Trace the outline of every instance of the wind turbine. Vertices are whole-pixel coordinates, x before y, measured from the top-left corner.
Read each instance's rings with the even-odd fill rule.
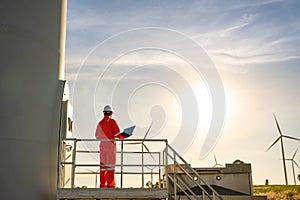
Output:
[[[284,151],[283,137],[286,138],[300,141],[300,139],[293,137],[285,135],[283,135],[281,130],[277,119],[274,113],[273,114],[276,124],[277,128],[280,135],[266,151],[266,152],[271,148],[280,140],[281,146],[282,156],[284,172],[285,180],[286,185],[288,185],[288,181],[287,174],[286,165],[285,160],[286,162]]]
[[[154,157],[147,146],[146,146],[144,142],[152,126],[153,122],[152,121],[147,131],[144,136],[144,138],[140,141],[142,142],[138,142],[126,143],[129,144],[142,144],[142,148],[145,148],[148,152],[154,161],[155,161],[155,158]],[[143,152],[143,149],[142,150]]]
[[[141,144],[142,146],[142,165],[144,166],[144,148],[146,149],[152,158],[155,163],[156,161],[154,157],[148,148],[145,144],[144,142],[152,126],[153,122],[154,121],[152,121],[147,131],[144,136],[144,138],[140,141],[142,142],[138,142],[126,143],[129,144]],[[153,180],[153,175],[152,170],[155,168],[151,169],[151,183]],[[144,187],[144,176],[142,176],[142,187]],[[143,166],[142,169],[142,173],[144,173],[144,168]]]
[[[287,159],[285,160],[290,161],[291,161],[292,165],[293,175],[294,181],[295,186],[296,184],[296,180],[295,173],[294,164],[300,169],[299,165],[297,163],[294,159],[297,153],[298,149],[299,148],[297,148],[292,157],[293,158]]]
[[[224,165],[218,164],[215,153],[214,155],[215,165],[212,167],[214,168],[218,166],[221,167]]]

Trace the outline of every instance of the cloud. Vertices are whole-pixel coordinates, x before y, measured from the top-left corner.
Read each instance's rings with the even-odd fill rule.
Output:
[[[283,2],[285,1],[281,0],[267,0],[263,1],[258,0],[254,1],[245,1],[238,3],[240,4],[235,4],[235,3],[230,6],[229,9],[230,10],[237,10],[246,9],[264,6],[276,3]]]
[[[158,70],[156,66],[166,67],[172,69],[181,73],[182,70],[189,71],[187,67],[193,68],[190,64],[181,58],[171,53],[158,50],[142,50],[140,51],[133,52],[124,55],[116,59],[108,56],[107,57],[93,56],[85,58],[86,59],[74,58],[69,60],[68,65],[72,65],[76,67],[68,67],[67,72],[68,76],[68,80],[76,80],[77,78],[90,79],[97,79],[100,75],[104,73],[106,74],[105,79],[109,80],[113,80],[118,79],[125,73],[136,68],[148,68],[152,66],[157,70]],[[148,76],[148,72],[144,72],[135,77],[130,77],[130,79],[142,79]]]
[[[286,21],[286,24],[281,24],[281,22],[270,18],[272,14],[265,13],[264,15],[260,13],[244,13],[237,19],[235,18],[228,22],[224,22],[220,29],[217,25],[216,29],[203,33],[197,34],[192,36],[207,52],[218,67],[223,69],[227,69],[232,71],[232,68],[237,69],[237,67],[242,67],[259,64],[278,62],[284,62],[299,59],[299,45],[295,45],[299,43],[299,34],[292,21]],[[233,70],[239,73],[242,71],[245,72],[248,70]]]
[[[132,1],[126,1],[122,3],[114,1],[100,5],[96,1],[92,4],[81,4],[81,9],[74,10],[68,19],[69,41],[69,48],[73,47],[75,52],[70,52],[66,61],[68,68],[74,68],[79,67],[82,60],[89,52],[95,46],[109,37],[119,32],[133,28],[153,25],[167,28],[171,27],[188,35],[194,40],[207,52],[218,67],[231,70],[231,68],[243,67],[247,65],[251,65],[274,62],[282,62],[292,60],[299,59],[299,47],[292,43],[298,43],[299,37],[299,22],[297,14],[293,14],[293,18],[287,13],[281,13],[277,18],[277,10],[269,9],[270,7],[280,9],[284,2],[280,0],[270,0],[268,1],[243,1],[238,4],[232,0],[225,3],[217,1],[190,1],[189,4],[183,4],[179,2],[169,1],[159,4],[156,1],[150,2],[141,1],[133,6]],[[142,59],[137,56],[131,60],[138,60]],[[285,3],[284,6],[293,6]],[[127,65],[130,63],[119,63]],[[94,65],[101,65],[99,62]],[[127,45],[125,42],[121,45]]]

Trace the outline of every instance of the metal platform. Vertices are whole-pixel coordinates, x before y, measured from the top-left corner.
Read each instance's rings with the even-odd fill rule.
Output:
[[[176,175],[178,170],[181,174],[185,174],[188,181],[193,182],[193,186],[200,191],[202,196],[206,199],[215,200],[222,200],[222,197],[218,194],[214,188],[207,184],[191,166],[169,145],[167,140],[161,139],[146,139],[140,140],[136,139],[114,140],[121,149],[116,153],[118,162],[115,165],[118,178],[117,188],[112,189],[96,188],[99,183],[98,179],[99,173],[99,164],[91,161],[89,163],[77,162],[77,154],[83,155],[99,154],[98,150],[87,149],[83,150],[77,148],[82,148],[80,144],[87,142],[95,142],[99,143],[99,140],[93,139],[83,139],[72,138],[62,141],[58,180],[59,180],[57,195],[57,200],[66,199],[157,199],[169,199],[174,194],[174,199],[177,200],[181,192],[190,199],[194,198],[198,199],[196,194],[191,190],[189,185],[179,179],[181,177]],[[78,181],[78,176],[90,176],[91,180],[95,180],[93,187],[91,182],[86,184]],[[157,151],[151,150],[158,146],[163,147],[163,151]],[[129,185],[123,183],[132,182],[131,178],[135,181]],[[73,149],[67,149],[68,144]]]
[[[97,188],[62,188],[57,190],[57,200],[68,199],[166,199],[168,196],[168,192],[166,188],[113,188],[109,189]]]

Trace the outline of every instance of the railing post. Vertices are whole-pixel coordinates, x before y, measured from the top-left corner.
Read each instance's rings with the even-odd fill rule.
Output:
[[[121,175],[120,179],[121,183],[120,182],[120,187],[123,188],[123,153],[124,143],[122,139],[121,141],[121,174],[119,175]]]
[[[174,152],[174,158],[173,156],[174,164],[173,169],[174,183],[174,196],[175,200],[177,199],[177,179],[176,174],[177,168],[176,159],[176,155]]]
[[[143,142],[141,146],[142,146],[142,188],[144,188],[144,149]]]
[[[165,144],[166,142],[165,153],[165,170],[166,182],[166,186],[168,193],[168,198],[170,194],[169,193],[169,183],[168,172],[169,174],[168,170],[169,172],[168,165],[168,142],[166,139]]]
[[[159,170],[159,181],[158,179],[159,183],[159,188],[161,188],[161,179],[162,181],[161,172],[161,152],[159,152],[159,168],[158,166]]]
[[[73,188],[75,187],[74,183],[75,185],[75,173],[76,163],[76,159],[77,143],[77,139],[75,139],[74,142],[74,146],[72,158],[72,169],[71,178],[72,176],[71,181],[71,187]]]
[[[98,177],[97,179],[98,175],[98,170],[100,175],[100,166],[99,169],[96,171],[95,176],[95,188],[100,187],[96,185],[98,185]]]

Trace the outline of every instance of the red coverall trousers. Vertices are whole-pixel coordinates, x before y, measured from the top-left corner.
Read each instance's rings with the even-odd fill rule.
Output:
[[[97,139],[103,140],[100,143],[100,187],[103,188],[114,188],[116,185],[114,177],[115,168],[116,156],[116,143],[113,138],[118,138],[122,139],[125,137],[120,134],[118,135],[115,134],[120,132],[120,130],[115,120],[107,116],[103,116],[105,117],[98,123],[95,135]]]
[[[100,145],[100,188],[114,188],[116,185],[114,175],[115,171],[116,153],[116,146],[115,141],[109,141],[107,142],[101,142]]]

